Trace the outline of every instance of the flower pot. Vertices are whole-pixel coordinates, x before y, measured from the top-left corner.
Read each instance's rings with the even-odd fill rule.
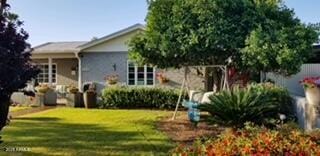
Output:
[[[57,106],[57,94],[54,90],[50,89],[44,94],[44,105],[47,106]]]
[[[70,93],[66,95],[67,101],[67,106],[72,107],[84,107],[83,96],[83,94],[79,92],[75,93]]]
[[[317,121],[319,117],[320,97],[320,88],[318,87],[306,87],[305,89],[305,93],[307,102],[306,107],[306,128],[307,130],[311,130],[317,127]]]
[[[85,108],[96,108],[96,92],[92,91],[86,91],[83,95]]]
[[[310,105],[319,106],[320,104],[320,88],[318,87],[307,87],[309,88],[305,88],[305,92],[306,98],[308,102]]]

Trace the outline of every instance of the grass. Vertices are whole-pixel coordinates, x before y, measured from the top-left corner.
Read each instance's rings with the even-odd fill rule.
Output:
[[[13,106],[15,107],[11,106],[10,105],[9,111],[12,112],[17,112],[23,110],[29,109],[32,107],[18,106]]]
[[[63,108],[58,108],[34,114],[30,114],[25,116],[14,119],[10,125],[3,130],[2,135],[4,142],[1,147],[26,147],[32,150],[21,154],[25,155],[82,155],[86,156],[91,155],[165,155],[174,146],[165,135],[155,129],[155,122],[161,117],[168,115],[169,112],[160,111],[138,110],[92,110]],[[10,155],[18,153],[0,153],[0,155]]]

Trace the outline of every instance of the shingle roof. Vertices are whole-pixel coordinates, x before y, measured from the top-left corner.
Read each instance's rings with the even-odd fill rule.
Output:
[[[101,43],[131,32],[133,31],[140,30],[144,30],[144,25],[140,24],[136,24],[116,32],[103,37],[96,40],[88,41],[80,41],[60,42],[50,42],[43,44],[40,45],[33,48],[32,51],[33,54],[52,53],[71,53],[78,52],[82,50],[96,45]]]
[[[80,50],[79,46],[84,44],[88,42],[86,41],[74,41],[70,42],[50,42],[43,44],[40,45],[33,48],[32,53],[61,53],[72,52],[76,52]]]
[[[144,25],[138,23],[118,31],[113,33],[100,38],[96,40],[93,40],[84,44],[79,46],[80,48],[85,49],[99,44],[115,38],[128,33],[138,30],[143,30],[145,29]]]

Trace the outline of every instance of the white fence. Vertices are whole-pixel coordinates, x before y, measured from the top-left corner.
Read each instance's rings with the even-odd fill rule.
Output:
[[[295,95],[304,96],[304,91],[302,85],[298,82],[301,81],[304,77],[315,76],[320,76],[320,64],[305,64],[301,66],[301,71],[297,74],[289,77],[285,77],[280,75],[278,75],[271,73],[267,73],[265,78],[273,80],[276,84],[284,87],[288,89],[290,93]]]

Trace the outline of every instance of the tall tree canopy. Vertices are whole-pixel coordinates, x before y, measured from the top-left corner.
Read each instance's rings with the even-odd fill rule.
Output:
[[[313,43],[317,42],[318,38],[318,34],[313,27],[302,23],[295,15],[293,10],[286,7],[281,0],[150,0],[146,22],[146,30],[133,38],[129,44],[130,50],[130,57],[140,63],[152,64],[162,68],[174,67],[179,68],[183,66],[194,65],[204,65],[223,64],[235,67],[239,70],[262,71],[274,72],[287,75],[293,74],[299,71],[303,62],[307,60],[311,53]]]
[[[0,131],[6,124],[7,116],[10,103],[10,98],[11,94],[21,88],[25,87],[27,81],[31,79],[36,76],[39,71],[31,62],[30,45],[26,41],[28,37],[27,32],[23,29],[21,27],[23,23],[18,19],[18,15],[9,12],[9,6],[6,2],[6,0],[1,0],[0,3],[0,74],[1,72],[0,81]]]

